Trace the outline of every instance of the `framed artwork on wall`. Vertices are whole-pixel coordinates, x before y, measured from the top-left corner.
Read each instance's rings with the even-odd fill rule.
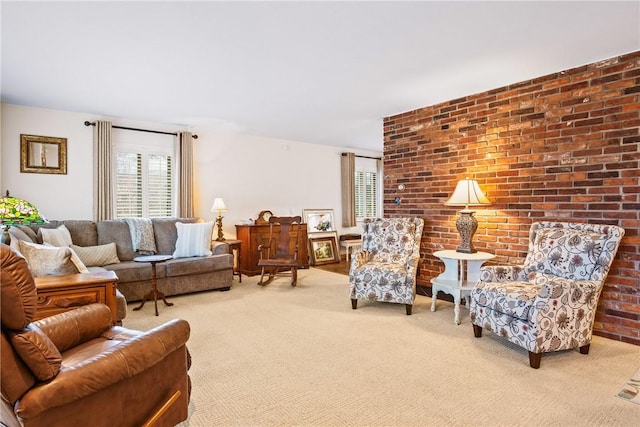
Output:
[[[334,217],[334,211],[331,209],[303,209],[303,217],[304,221],[307,225],[307,234],[332,232],[336,232]]]
[[[335,237],[330,235],[322,237],[311,237],[309,238],[311,257],[313,265],[320,265],[340,262],[339,261],[339,254],[337,249]]]
[[[21,148],[21,154],[20,173],[26,173],[61,174],[67,174],[67,138],[62,138],[32,135],[20,134]]]

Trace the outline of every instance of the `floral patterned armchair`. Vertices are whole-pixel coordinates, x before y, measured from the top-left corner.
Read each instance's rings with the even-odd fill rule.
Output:
[[[416,277],[418,264],[420,256],[420,244],[424,223],[421,218],[393,218],[387,219],[377,218],[375,219],[366,219],[363,226],[362,245],[361,251],[355,254],[352,258],[350,269],[350,293],[353,309],[357,308],[358,299],[366,299],[370,301],[379,301],[405,304],[407,316],[411,314],[416,290]]]
[[[528,254],[522,266],[486,266],[481,268],[480,279],[471,292],[470,315],[475,337],[481,337],[483,327],[528,350],[531,367],[539,369],[542,353],[579,348],[581,354],[588,354],[597,304],[606,278],[625,230],[617,226],[579,223],[538,222],[531,225]]]

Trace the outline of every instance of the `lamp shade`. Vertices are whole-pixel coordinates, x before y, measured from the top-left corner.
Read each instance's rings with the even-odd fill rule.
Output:
[[[468,178],[459,181],[452,195],[445,203],[445,205],[454,206],[462,206],[469,207],[467,206],[487,205],[492,204],[481,190],[477,181]]]
[[[210,212],[214,212],[218,211],[219,212],[224,210],[228,210],[222,198],[215,198]]]
[[[47,222],[45,218],[41,215],[36,207],[30,203],[24,200],[14,197],[10,197],[8,190],[5,197],[0,198],[0,224],[7,225],[22,224],[26,225],[31,224],[41,224]]]

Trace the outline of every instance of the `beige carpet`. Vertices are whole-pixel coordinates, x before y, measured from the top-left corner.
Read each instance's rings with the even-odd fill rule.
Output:
[[[534,426],[638,425],[640,407],[615,396],[621,387],[640,366],[640,347],[594,336],[589,355],[583,356],[577,350],[544,355],[540,370],[530,369],[526,352],[486,332],[484,338],[474,339],[466,308],[462,309],[462,323],[457,327],[453,322],[453,304],[439,300],[437,313],[430,312],[431,298],[418,295],[412,316],[406,316],[404,306],[392,304],[360,302],[358,310],[351,310],[347,276],[312,269],[299,271],[298,287],[291,288],[287,278],[277,279],[265,288],[256,285],[259,276],[245,277],[240,285],[234,277],[234,285],[229,292],[209,292],[169,298],[176,305],[169,307],[159,304],[160,317],[156,317],[149,302],[140,312],[129,311],[124,326],[145,330],[173,318],[188,319],[192,329],[189,345],[194,361],[190,373],[193,385],[189,419],[183,426]]]

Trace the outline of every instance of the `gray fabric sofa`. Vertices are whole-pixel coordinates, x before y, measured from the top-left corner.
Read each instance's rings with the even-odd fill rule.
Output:
[[[88,220],[55,220],[45,224],[30,227],[37,234],[39,228],[55,228],[64,224],[69,231],[74,245],[87,247],[107,244],[114,241],[120,263],[88,268],[93,271],[101,269],[114,271],[118,277],[118,289],[124,296],[128,302],[142,300],[151,288],[151,264],[132,261],[139,254],[134,252],[128,224],[123,220],[108,220],[96,222]],[[229,254],[229,248],[226,243],[216,242],[212,247],[213,254],[209,256],[172,259],[156,266],[158,289],[168,296],[210,290],[229,290],[232,284],[233,272],[233,255]],[[158,254],[173,255],[177,238],[176,222],[190,223],[199,222],[198,218],[152,218],[153,230]]]

